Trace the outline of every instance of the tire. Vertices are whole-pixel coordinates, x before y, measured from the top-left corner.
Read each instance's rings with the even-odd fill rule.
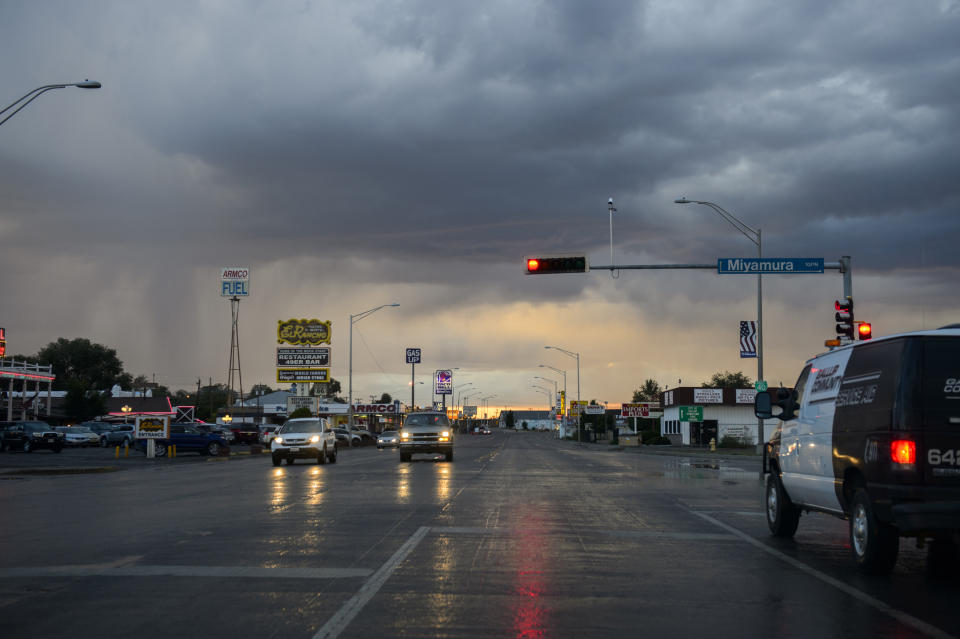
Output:
[[[282,458],[276,455],[272,455],[272,463],[274,467],[280,466],[282,462]]]
[[[206,453],[213,457],[219,456],[221,453],[221,445],[217,442],[210,442],[206,448]]]
[[[164,442],[157,441],[155,444],[155,457],[166,457],[168,452],[168,447]],[[128,440],[124,439],[124,443]]]
[[[338,446],[334,445],[332,454],[328,459],[329,463],[334,464],[337,462],[337,447]]]
[[[325,445],[324,447],[317,457],[317,464],[322,465],[326,463],[327,457],[327,451]]]
[[[896,562],[899,548],[899,536],[895,527],[878,521],[874,513],[867,491],[863,488],[858,488],[855,493],[850,514],[849,534],[851,550],[856,565],[863,573],[873,575],[885,575],[891,572]]]
[[[784,488],[778,473],[770,473],[767,478],[764,496],[766,517],[768,526],[773,536],[783,538],[793,538],[798,526],[801,510],[792,503]]]
[[[448,462],[452,462],[453,460],[453,451],[450,451],[445,454],[446,461]]]
[[[357,447],[360,445],[360,441],[357,439],[351,439],[350,444],[351,447]]]
[[[32,452],[33,448],[31,442],[28,440],[24,440],[22,449],[24,453],[28,453]]]

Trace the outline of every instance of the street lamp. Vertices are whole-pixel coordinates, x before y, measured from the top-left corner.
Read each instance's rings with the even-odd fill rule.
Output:
[[[566,371],[549,365],[540,364],[537,366],[541,367],[548,368],[563,375],[564,399],[566,403],[567,399]],[[567,418],[567,409],[561,402],[561,412],[563,416],[563,433],[561,437],[562,438],[566,436]]]
[[[1,115],[16,106],[15,110],[0,121],[0,126],[11,118],[35,99],[44,93],[51,90],[64,88],[70,86],[86,89],[97,89],[101,88],[101,83],[94,81],[85,80],[81,82],[45,85],[37,88],[29,92],[0,111]]]
[[[384,304],[354,315],[350,315],[349,358],[348,400],[348,426],[352,428],[354,421],[354,414],[352,400],[352,345],[353,325],[364,318],[385,307],[398,307],[399,303]]]
[[[540,376],[535,376],[534,375],[535,379],[540,379],[548,382],[552,382],[554,386],[554,394],[551,401],[550,407],[551,413],[555,415],[555,407],[557,398],[558,390],[558,382],[552,379]],[[552,423],[552,426],[555,426],[555,423]]]
[[[689,200],[685,197],[674,200],[678,204],[694,203],[709,207],[756,245],[758,252],[758,259],[762,259],[762,243],[761,230],[752,228],[718,205],[714,203],[706,201]],[[763,381],[763,340],[762,317],[762,276],[761,271],[758,267],[757,278],[757,382]],[[758,433],[757,452],[762,453],[764,438],[762,419],[758,419]]]
[[[555,346],[545,346],[544,349],[554,349],[572,358],[576,359],[577,365],[577,404],[578,408],[577,433],[577,437],[578,445],[581,444],[582,416],[582,407],[580,403],[581,399],[580,394],[580,354]]]
[[[456,407],[459,415],[460,405],[460,398],[463,393],[463,389],[474,384],[473,382],[468,382],[461,385],[459,390],[457,394]]]
[[[481,398],[481,402],[483,403],[483,407],[484,419],[488,418],[487,417],[488,404],[486,404],[487,401],[492,398],[497,396],[494,394]]]

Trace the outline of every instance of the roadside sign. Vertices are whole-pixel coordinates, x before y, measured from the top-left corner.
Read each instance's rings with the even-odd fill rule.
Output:
[[[764,380],[756,381],[754,386],[756,391],[761,392],[768,390],[768,383]]]
[[[330,347],[313,347],[291,348],[278,347],[277,351],[276,366],[281,367],[326,367],[330,366]]]
[[[249,267],[225,267],[221,269],[221,289],[220,293],[221,297],[249,297],[250,271]]]
[[[411,364],[417,364],[421,363],[421,348],[406,348],[406,363]]]
[[[303,382],[310,383],[326,383],[330,382],[329,375],[330,368],[277,368],[277,383]]]
[[[628,418],[633,417],[642,418],[649,418],[658,416],[662,414],[659,410],[659,403],[653,402],[641,402],[639,403],[623,403],[621,406],[621,418]]]
[[[285,321],[278,321],[277,339],[280,344],[285,343],[297,346],[318,346],[324,343],[331,344],[331,321],[321,321],[317,319],[292,319]]]
[[[453,389],[452,370],[437,370],[435,374],[434,383],[435,387],[434,394],[449,395],[453,393]]]
[[[586,404],[584,412],[588,415],[593,415],[604,414],[605,410],[605,406],[597,404]]]
[[[169,416],[157,417],[150,417],[138,416],[136,419],[134,438],[139,439],[145,439],[149,440],[166,439],[169,437]]]
[[[719,258],[717,274],[824,274],[824,258]]]
[[[703,406],[679,406],[679,421],[684,422],[703,422]]]

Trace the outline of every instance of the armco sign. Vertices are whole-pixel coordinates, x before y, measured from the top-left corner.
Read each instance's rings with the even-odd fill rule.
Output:
[[[356,414],[397,414],[398,410],[397,404],[392,403],[390,404],[358,404],[353,406],[353,412]]]
[[[225,267],[221,269],[221,297],[249,297],[250,273],[249,267]]]

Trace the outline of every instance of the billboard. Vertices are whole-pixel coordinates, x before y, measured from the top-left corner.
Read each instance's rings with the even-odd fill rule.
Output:
[[[453,393],[453,387],[452,370],[438,370],[435,372],[434,385],[434,394],[441,395],[449,395]]]
[[[249,267],[225,267],[220,270],[221,274],[220,293],[221,297],[249,297],[250,271]]]
[[[277,341],[281,344],[285,343],[295,346],[317,346],[331,343],[331,335],[332,323],[328,321],[321,321],[317,319],[290,319],[285,321],[278,321]]]
[[[277,352],[276,365],[279,367],[330,367],[330,347],[302,347],[298,348],[278,347]]]
[[[313,383],[325,383],[329,382],[329,368],[277,368],[277,377],[276,381],[279,383],[296,383],[300,382]]]

